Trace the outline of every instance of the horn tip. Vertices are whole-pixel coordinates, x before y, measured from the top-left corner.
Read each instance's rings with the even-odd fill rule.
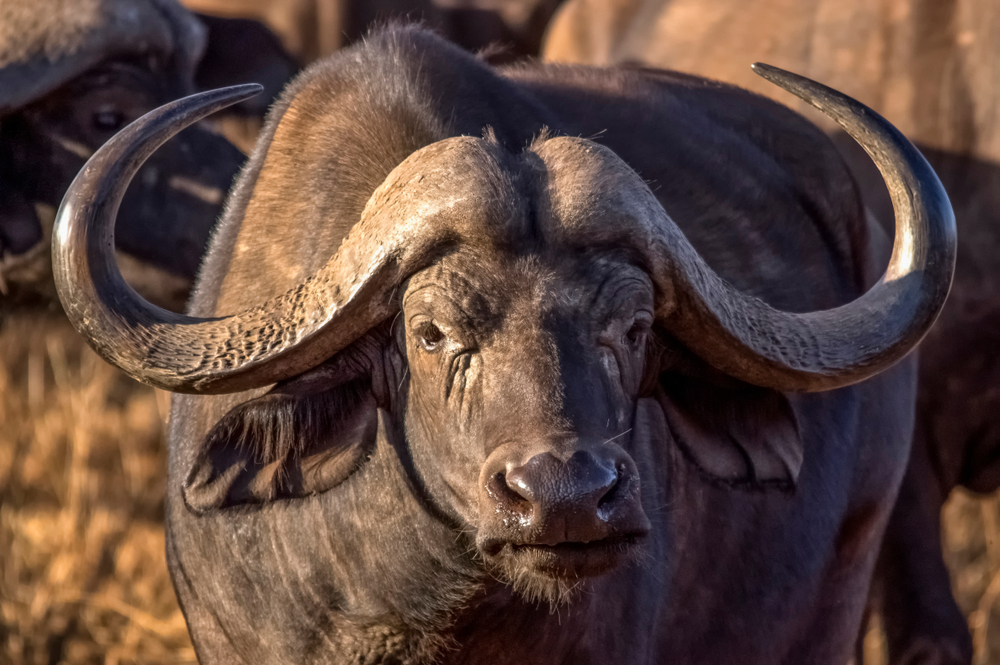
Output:
[[[818,100],[829,96],[826,88],[800,75],[768,64],[758,62],[752,64],[751,68],[755,73],[771,83],[793,94],[814,106],[818,106]]]
[[[247,83],[245,84],[240,84],[229,87],[228,90],[232,92],[233,95],[239,97],[240,100],[246,99],[260,94],[264,89],[263,85],[256,83]]]
[[[789,73],[784,70],[779,68],[762,62],[754,62],[751,66],[752,71],[758,75],[768,80],[773,82],[777,79],[782,79],[784,75]]]

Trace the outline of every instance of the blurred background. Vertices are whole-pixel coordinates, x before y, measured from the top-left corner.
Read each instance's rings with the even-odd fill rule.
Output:
[[[362,37],[372,24],[396,17],[420,20],[496,65],[527,57],[588,64],[668,67],[731,81],[792,105],[791,99],[752,78],[746,65],[758,59],[817,78],[880,110],[928,154],[953,197],[963,244],[952,308],[927,343],[934,345],[924,365],[927,386],[917,413],[949,413],[963,425],[928,415],[927,430],[962,442],[959,454],[941,454],[945,487],[993,489],[992,476],[969,472],[969,465],[990,471],[1000,415],[997,327],[982,324],[996,309],[1000,222],[989,198],[1000,195],[1000,72],[1000,8],[991,0],[351,0],[183,0],[189,12],[169,0],[0,0],[0,663],[194,663],[195,657],[165,568],[163,522],[166,464],[163,430],[169,410],[169,396],[126,378],[96,357],[69,327],[53,297],[46,241],[60,193],[93,150],[133,117],[184,93],[252,80],[265,83],[265,95],[214,119],[209,131],[230,141],[195,165],[169,160],[135,192],[135,215],[119,222],[119,257],[128,280],[145,296],[167,307],[181,309],[225,190],[260,128],[268,103],[298,69]],[[943,506],[941,539],[955,597],[968,620],[978,665],[1000,662],[1000,503],[995,495],[956,488]],[[867,204],[881,220],[888,215],[882,182],[846,147]],[[41,15],[50,17],[35,36],[51,48],[68,34],[85,35],[73,58],[44,50],[44,73],[26,37]],[[150,224],[151,214],[194,220],[182,246],[163,246]],[[167,21],[162,28],[128,26],[114,17],[128,4],[151,4]],[[876,612],[864,637],[865,663],[886,663],[885,641]],[[164,213],[179,192],[191,199]],[[86,128],[72,123],[86,112]],[[941,366],[962,376],[947,378]]]

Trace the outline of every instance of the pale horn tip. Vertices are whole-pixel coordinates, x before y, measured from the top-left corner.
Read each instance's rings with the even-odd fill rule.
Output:
[[[260,94],[264,89],[263,85],[256,83],[244,83],[230,86],[213,91],[224,95],[232,103],[240,102]]]
[[[783,69],[761,62],[754,62],[751,66],[752,71],[756,74],[776,85],[783,88],[788,89],[789,83],[800,77],[797,75]]]

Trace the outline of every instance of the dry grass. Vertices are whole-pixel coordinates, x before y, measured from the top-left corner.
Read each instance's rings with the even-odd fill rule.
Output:
[[[60,315],[31,314],[9,319],[0,331],[0,663],[192,663],[196,660],[166,571],[162,522],[166,464],[162,430],[166,399],[109,368],[86,348]],[[1000,662],[1000,502],[957,493],[945,508],[945,548],[959,602],[968,615],[975,641],[977,665]],[[866,637],[866,654],[875,665],[885,662],[881,638],[877,628]]]
[[[945,557],[952,575],[952,585],[960,606],[968,618],[975,650],[975,665],[1000,664],[1000,605],[997,601],[1000,594],[1000,497],[979,498],[963,491],[955,491],[944,508],[945,535]]]
[[[0,646],[0,663],[188,663],[196,661],[166,570],[162,524],[166,464],[160,415],[166,411],[154,392],[122,376],[87,350],[60,315],[32,315],[9,319],[0,333]]]

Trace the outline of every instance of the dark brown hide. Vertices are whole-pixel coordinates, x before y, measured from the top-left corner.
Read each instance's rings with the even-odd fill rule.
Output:
[[[852,651],[879,542],[902,476],[912,432],[913,359],[856,385],[808,395],[780,394],[746,385],[708,366],[671,335],[671,293],[650,269],[649,251],[630,234],[643,212],[665,207],[703,258],[731,285],[788,312],[825,310],[854,300],[876,274],[859,194],[831,143],[805,120],[766,100],[688,76],[531,65],[495,70],[423,30],[396,27],[310,68],[285,91],[238,183],[203,270],[190,313],[200,317],[240,312],[294,289],[328,262],[371,219],[395,211],[403,228],[439,230],[428,256],[372,309],[398,312],[311,371],[278,386],[225,396],[177,396],[172,404],[167,528],[169,565],[201,662],[599,663],[630,662],[844,663]],[[333,466],[302,463],[318,454]]]

